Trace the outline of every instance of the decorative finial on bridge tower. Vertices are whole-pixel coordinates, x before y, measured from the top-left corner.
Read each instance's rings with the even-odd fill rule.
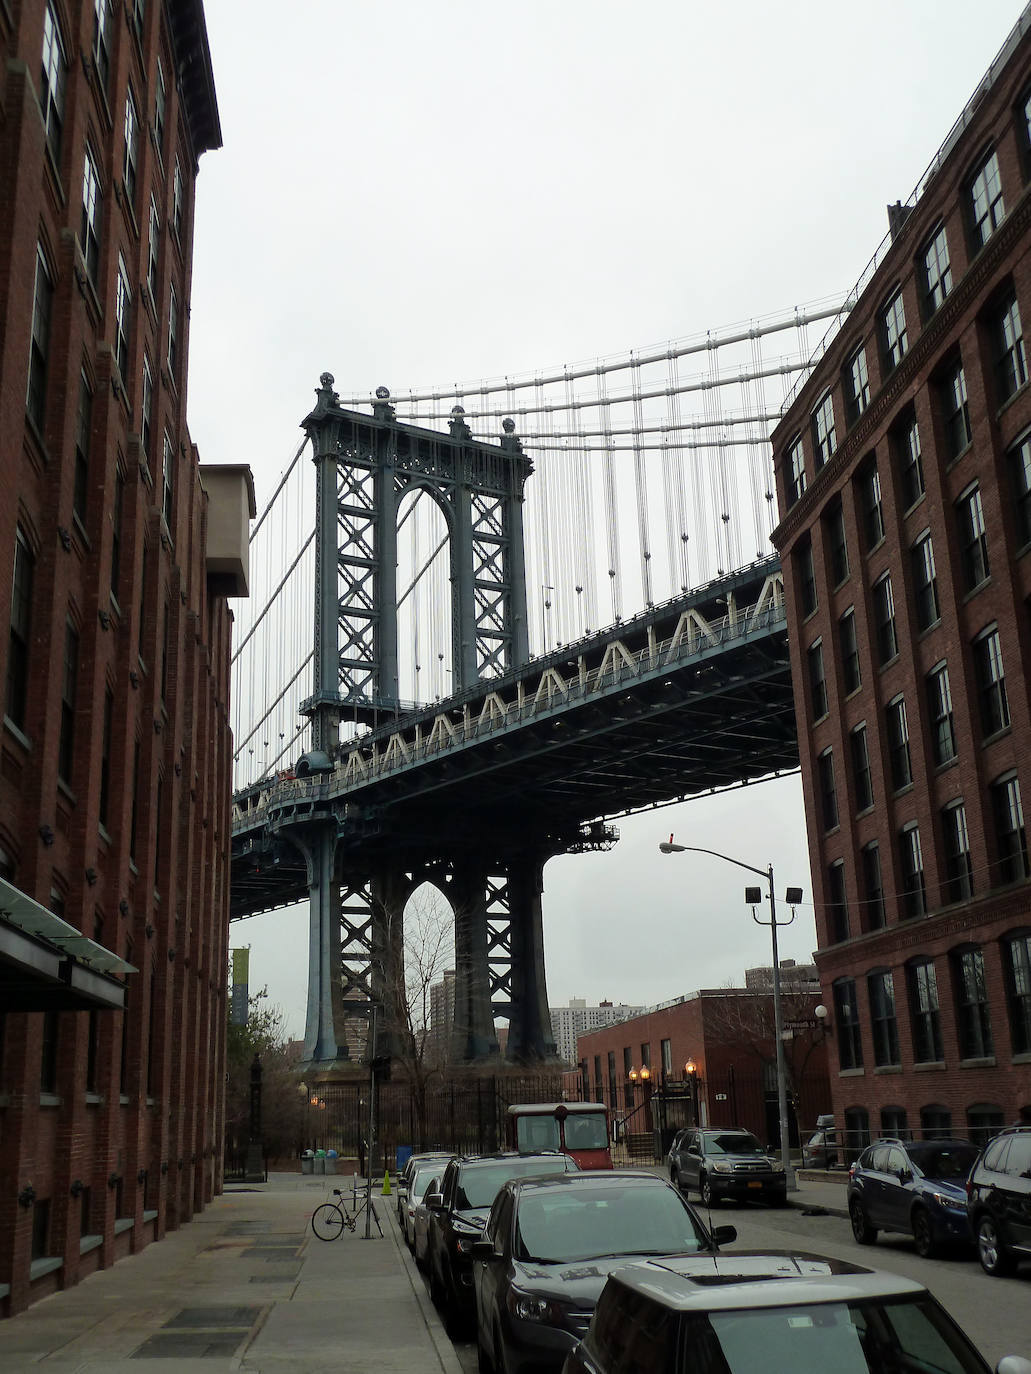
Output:
[[[373,415],[376,419],[386,421],[393,421],[396,417],[395,407],[391,403],[389,389],[383,385],[376,387],[375,395],[376,399],[373,403]]]
[[[317,402],[316,407],[316,413],[323,413],[331,407],[339,405],[339,396],[333,389],[334,377],[332,373],[325,371],[320,376],[320,387],[316,389]]]
[[[523,453],[521,441],[515,432],[515,420],[507,416],[502,422],[503,434],[501,445],[502,450],[517,453]]]
[[[449,428],[451,436],[457,439],[472,439],[471,429],[465,419],[465,410],[461,405],[457,404],[452,407]]]

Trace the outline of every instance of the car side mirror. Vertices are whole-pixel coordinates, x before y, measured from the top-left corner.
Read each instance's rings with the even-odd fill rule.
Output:
[[[491,1260],[497,1258],[494,1247],[493,1242],[486,1239],[481,1238],[473,1241],[471,1251],[471,1257],[475,1260]]]
[[[907,1183],[912,1181],[913,1176],[909,1169],[903,1168],[898,1169],[898,1176],[900,1183]]]
[[[443,1209],[444,1205],[444,1198],[442,1192],[434,1192],[426,1195],[424,1202],[428,1211],[439,1211]]]
[[[737,1238],[737,1231],[735,1226],[731,1225],[725,1225],[714,1228],[712,1232],[713,1239],[717,1246],[734,1242]]]

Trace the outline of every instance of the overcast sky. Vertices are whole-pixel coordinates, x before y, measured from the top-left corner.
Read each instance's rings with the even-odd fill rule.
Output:
[[[535,369],[692,335],[847,292],[885,233],[887,203],[907,198],[1021,11],[1012,0],[868,0],[865,5],[644,0],[634,7],[601,0],[544,0],[533,3],[296,0],[289,6],[234,0],[204,0],[225,147],[204,156],[197,185],[188,416],[203,462],[249,462],[262,508],[298,444],[320,371],[332,371],[341,396],[386,384],[396,391]],[[769,961],[769,933],[753,926],[741,895],[749,875],[703,855],[659,856],[657,842],[669,835],[776,871],[777,885],[811,888],[799,783],[785,780],[619,822],[624,837],[610,854],[557,858],[546,868],[545,919],[549,997],[651,1003],[741,978],[743,968]],[[234,925],[231,944],[252,944],[252,986],[266,984],[295,1035],[304,1031],[307,910],[292,910]],[[804,960],[816,946],[811,903],[782,937],[782,955]]]

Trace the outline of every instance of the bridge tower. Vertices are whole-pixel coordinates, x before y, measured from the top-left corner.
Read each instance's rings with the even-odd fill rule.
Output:
[[[331,771],[340,753],[340,724],[344,718],[374,727],[400,714],[397,569],[399,512],[403,501],[421,489],[435,501],[443,516],[449,539],[453,681],[456,692],[520,666],[529,659],[523,540],[523,491],[532,468],[508,419],[499,445],[474,440],[459,406],[453,410],[449,435],[398,422],[386,388],[379,388],[371,416],[341,408],[330,373],[323,373],[315,407],[304,422],[316,471],[314,692],[300,709],[312,719],[312,751],[297,765],[301,775]],[[551,1059],[555,1056],[545,986],[541,901],[543,865],[551,853],[530,835],[497,835],[488,852],[457,833],[445,847],[421,848],[416,837],[362,854],[361,846],[341,843],[351,819],[328,809],[284,830],[306,858],[310,904],[309,981],[304,1059],[316,1069],[348,1060],[347,1022],[375,1004],[384,1013],[377,1018],[375,1056],[389,1056],[402,1013],[405,903],[421,882],[431,881],[448,897],[455,912],[455,1015],[451,1063],[486,1061],[499,1053],[492,1015],[498,1011],[511,1019],[506,1055],[517,1064]]]

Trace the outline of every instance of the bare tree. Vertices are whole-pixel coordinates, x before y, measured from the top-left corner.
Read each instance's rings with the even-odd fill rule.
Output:
[[[748,991],[727,987],[725,996],[708,1001],[707,1036],[715,1043],[740,1049],[755,1058],[762,1067],[777,1069],[775,1013],[772,991]],[[819,1031],[805,1030],[784,1040],[788,1095],[797,1112],[801,1087],[811,1060],[823,1043]],[[781,1010],[783,1024],[812,1020],[817,997],[814,993],[793,989],[789,986],[781,988]]]

